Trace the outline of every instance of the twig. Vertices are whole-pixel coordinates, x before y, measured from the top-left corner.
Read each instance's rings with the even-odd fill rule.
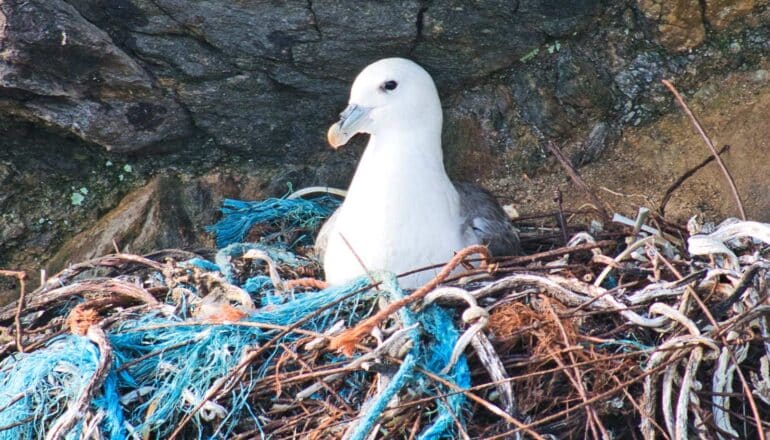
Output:
[[[69,431],[82,417],[102,383],[107,376],[112,365],[112,349],[104,332],[98,325],[92,325],[87,332],[87,337],[98,346],[100,354],[98,364],[91,378],[76,400],[72,402],[66,412],[51,426],[46,435],[46,440],[59,439],[64,438]]]
[[[0,270],[0,276],[8,276],[15,277],[18,279],[20,287],[20,292],[14,319],[16,331],[15,339],[18,352],[23,353],[24,351],[24,347],[22,343],[22,336],[21,313],[24,307],[25,297],[25,287],[26,273],[23,271]]]
[[[22,426],[28,423],[33,421],[36,417],[33,415],[27,417],[23,419],[7,425],[1,426],[0,427],[0,432],[1,432],[12,429],[19,426]]]
[[[331,350],[339,350],[348,356],[352,355],[356,344],[367,334],[392,314],[405,306],[421,299],[437,286],[468,256],[474,254],[479,254],[486,258],[489,258],[489,250],[484,246],[478,245],[474,245],[465,248],[456,254],[433,279],[418,289],[412,294],[401,299],[393,302],[373,316],[363,321],[353,328],[348,330],[333,338],[330,343]]]
[[[557,188],[554,192],[554,201],[557,205],[558,211],[556,215],[556,219],[562,234],[563,245],[566,245],[568,241],[567,230],[563,208],[563,197],[561,191]]]
[[[635,409],[642,417],[647,419],[653,427],[654,426],[667,440],[671,440],[670,439],[666,432],[654,419],[651,415],[644,410],[627,389],[622,389],[623,392],[627,399]],[[610,377],[616,382],[614,383],[620,384],[620,380],[614,375]]]
[[[372,283],[372,284],[377,285],[376,281],[369,270],[366,266],[363,260],[358,254],[349,242],[345,236],[341,233],[339,233],[340,237],[353,255],[361,267],[367,275]]]
[[[660,216],[664,217],[665,209],[672,196],[681,185],[698,171],[716,159],[714,155],[709,156],[700,163],[687,171],[674,181],[666,191],[661,201],[657,210]],[[716,153],[720,155],[730,150],[730,145],[725,145]]]
[[[602,202],[590,188],[575,169],[570,162],[564,155],[558,147],[553,141],[548,141],[546,144],[547,149],[554,155],[572,180],[591,200],[595,207],[599,212],[605,222],[608,222],[610,218],[604,205]]]
[[[747,219],[741,199],[734,180],[726,167],[712,142],[693,113],[689,108],[682,97],[674,86],[671,81],[664,79],[660,81],[673,93],[677,101],[689,118],[691,122],[702,138],[710,150],[723,173],[730,187],[742,220],[746,221]]]
[[[172,440],[179,435],[184,427],[201,408],[227,385],[228,382],[237,381],[236,376],[239,376],[241,371],[243,371],[261,354],[259,349],[255,349],[245,354],[239,363],[235,366],[224,376],[216,380],[212,386],[208,389],[195,407],[189,412],[185,416],[179,423],[175,429],[167,439]]]
[[[412,425],[408,439],[409,440],[413,440],[415,439],[420,427],[420,422],[421,418],[419,414],[415,419],[414,423]]]
[[[327,383],[322,380],[315,382],[324,388],[333,396],[339,401],[348,413],[354,412],[352,407],[346,402],[344,398],[340,396],[338,392]],[[278,345],[283,348],[284,352],[289,354],[293,359],[301,365],[303,369],[309,371],[313,371],[312,367],[305,362],[298,354],[282,343]]]
[[[28,391],[25,390],[25,391],[18,394],[12,397],[5,405],[1,406],[0,407],[0,413],[4,412],[6,410],[12,406],[26,396]]]
[[[452,409],[448,401],[443,397],[439,397],[444,404],[448,410],[448,412],[453,420],[460,435],[463,440],[472,440],[468,434],[465,430],[462,424]]]
[[[594,243],[586,243],[570,247],[563,247],[533,254],[523,256],[519,256],[495,258],[497,268],[500,269],[514,267],[541,260],[560,256],[571,253],[613,246],[617,246],[617,242],[613,240],[604,240]],[[399,278],[428,270],[440,268],[446,264],[438,264],[423,267],[398,274]],[[477,268],[446,279],[449,281],[466,276],[470,274],[487,272],[488,269]],[[479,259],[467,259],[468,262],[474,262],[479,261]]]
[[[118,373],[127,369],[143,361],[153,357],[161,355],[168,352],[191,344],[196,342],[195,338],[168,346],[162,350],[154,351],[138,357],[126,362],[122,363],[115,371]]]

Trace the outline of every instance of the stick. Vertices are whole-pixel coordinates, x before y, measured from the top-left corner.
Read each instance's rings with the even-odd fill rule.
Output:
[[[17,303],[16,313],[14,319],[16,330],[16,344],[18,352],[22,353],[24,352],[24,348],[22,344],[22,337],[21,314],[24,307],[25,297],[25,287],[26,273],[22,271],[0,270],[0,276],[8,276],[15,277],[18,279],[20,286],[20,294]]]
[[[673,84],[668,80],[660,80],[674,95],[678,103],[689,118],[693,125],[700,135],[710,150],[723,173],[730,187],[742,220],[746,221],[747,219],[743,205],[735,183],[733,179],[712,142],[700,124],[696,117],[689,108]]]
[[[591,200],[602,217],[605,222],[608,222],[610,218],[601,200],[597,197],[568,160],[554,142],[550,141],[546,143],[547,149],[554,155],[572,180]]]
[[[715,156],[712,155],[703,160],[703,161],[680,176],[667,190],[662,199],[658,208],[658,212],[661,217],[664,217],[665,208],[676,190],[688,179],[701,169],[710,163],[715,160]],[[725,145],[718,152],[718,156],[730,150],[730,145]]]
[[[489,257],[489,252],[486,246],[478,245],[474,245],[465,248],[457,253],[432,280],[427,283],[410,295],[394,302],[373,316],[360,323],[355,327],[344,332],[332,339],[330,343],[330,349],[334,350],[337,349],[348,356],[352,355],[356,345],[363,337],[374,329],[378,325],[389,317],[393,313],[405,306],[421,299],[425,296],[447,277],[467,256],[474,254],[479,254],[488,259]]]
[[[523,256],[519,256],[495,258],[496,265],[498,269],[509,268],[523,265],[546,258],[557,257],[574,252],[585,251],[597,248],[604,248],[617,246],[617,242],[613,240],[603,240],[593,243],[586,243],[570,247],[563,247],[551,250]],[[444,266],[444,264],[423,267],[398,274],[399,278],[428,270],[440,268]],[[488,272],[488,269],[473,269],[457,276],[463,277],[469,274]],[[475,262],[480,261],[477,259],[467,259],[468,262]],[[454,277],[449,279],[453,281]]]
[[[561,191],[557,188],[554,192],[554,201],[557,205],[558,211],[556,215],[556,219],[561,230],[562,238],[563,240],[562,244],[565,245],[568,243],[569,238],[567,235],[567,227],[564,214],[563,207],[563,199]]]
[[[100,355],[97,367],[93,375],[81,393],[75,401],[70,403],[70,405],[66,412],[55,422],[46,435],[46,440],[63,438],[69,431],[82,417],[110,370],[113,360],[112,349],[103,330],[97,325],[92,325],[87,332],[88,338],[98,346]]]
[[[362,268],[369,278],[373,285],[377,284],[371,273],[361,258],[346,238],[341,232],[340,237],[351,252],[354,256],[358,263]]]

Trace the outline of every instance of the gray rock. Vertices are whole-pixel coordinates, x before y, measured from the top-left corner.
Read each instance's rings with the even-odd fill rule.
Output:
[[[145,185],[127,195],[109,215],[102,218],[92,226],[74,237],[48,262],[47,269],[55,273],[67,265],[113,252],[116,244],[123,252],[147,253],[154,250],[173,247],[191,249],[212,243],[202,231],[204,225],[213,223],[215,211],[200,208],[219,204],[224,195],[232,195],[234,191],[233,183],[223,176],[213,175],[197,179],[181,176],[158,176]]]
[[[579,33],[593,22],[598,12],[599,1],[585,0],[574,2],[568,7],[563,7],[556,2],[495,0],[476,2],[458,1],[431,4],[423,10],[420,33],[413,55],[436,72],[439,84],[446,83],[456,84],[470,78],[478,78],[511,65],[528,52],[539,47],[549,38],[558,38]]]
[[[0,4],[0,208],[0,267],[15,265],[37,268],[71,238],[110,217],[122,199],[159,175],[181,175],[190,181],[224,168],[233,176],[262,173],[261,186],[238,195],[236,183],[231,196],[282,195],[291,187],[316,184],[347,185],[365,138],[340,151],[327,150],[325,131],[345,105],[351,80],[370,61],[389,56],[407,56],[424,65],[436,80],[445,108],[445,140],[447,164],[455,176],[491,184],[502,191],[519,191],[509,182],[535,181],[552,166],[541,143],[556,140],[578,164],[599,160],[631,123],[643,126],[673,107],[671,98],[658,82],[663,77],[675,78],[684,93],[695,90],[703,80],[739,66],[750,72],[765,68],[770,12],[748,0],[735,20],[724,21],[725,28],[688,43],[688,54],[675,54],[664,30],[672,20],[657,13],[661,1],[461,0],[334,1],[200,0],[6,0]],[[217,199],[188,195],[164,184],[155,194],[179,194],[162,199],[184,205],[187,226],[165,216],[157,221],[183,227],[184,234],[157,235],[165,246],[204,243],[194,226],[209,219],[196,213],[216,212]],[[730,12],[728,2],[706,2],[711,16]],[[703,28],[699,20],[676,30],[685,37]],[[79,206],[71,204],[71,194],[83,186],[89,190]],[[730,53],[729,41],[741,45],[739,56]],[[527,201],[537,200],[534,189],[527,188]],[[748,83],[765,83],[761,74]],[[129,162],[134,172],[121,171]],[[522,194],[504,193],[514,199]]]
[[[579,167],[594,161],[598,159],[603,151],[607,148],[608,144],[609,130],[609,125],[605,122],[599,122],[593,127],[586,140],[582,143],[580,147],[571,158],[571,162],[575,167]]]
[[[0,61],[0,86],[2,90],[0,113],[9,114],[55,127],[113,151],[130,151],[190,135],[190,118],[166,92],[155,87],[151,78],[136,61],[116,46],[105,32],[87,21],[70,5],[60,0],[44,0],[21,1],[5,1],[0,7],[4,22],[0,37],[3,42],[4,55]]]

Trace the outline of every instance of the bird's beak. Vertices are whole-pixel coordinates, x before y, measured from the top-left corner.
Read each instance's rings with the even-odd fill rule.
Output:
[[[329,128],[327,135],[327,139],[330,145],[335,149],[347,143],[351,137],[360,132],[368,119],[368,115],[371,109],[366,107],[362,107],[355,104],[350,104],[340,115],[340,120]]]

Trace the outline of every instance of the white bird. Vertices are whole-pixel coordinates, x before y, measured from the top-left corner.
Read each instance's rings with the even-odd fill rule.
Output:
[[[400,273],[448,261],[456,251],[473,244],[487,244],[493,255],[512,255],[518,253],[518,237],[501,207],[488,192],[472,184],[451,182],[444,168],[441,138],[443,117],[439,97],[433,80],[423,68],[408,59],[388,58],[369,65],[357,76],[352,87],[348,107],[340,114],[340,120],[329,129],[328,140],[334,149],[342,146],[357,133],[368,133],[370,137],[343,203],[321,229],[316,244],[317,251],[322,258],[327,281],[331,284],[339,284],[371,271],[385,270]],[[430,280],[437,271],[425,271],[400,279],[402,287],[415,288]]]

